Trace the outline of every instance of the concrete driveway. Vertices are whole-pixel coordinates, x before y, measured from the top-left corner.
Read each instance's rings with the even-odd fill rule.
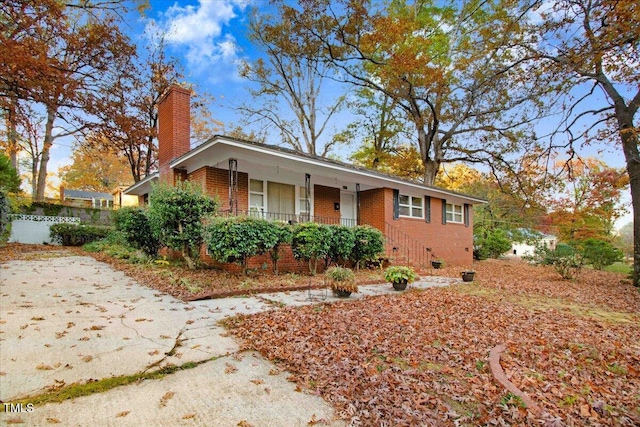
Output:
[[[296,385],[286,379],[288,374],[254,352],[240,352],[238,344],[216,323],[222,318],[240,313],[253,313],[275,308],[278,304],[296,305],[313,303],[305,291],[202,301],[187,303],[137,284],[123,274],[89,257],[62,256],[32,261],[11,261],[0,264],[0,397],[4,411],[0,415],[0,422],[7,424],[85,426],[305,426],[314,420],[325,420],[331,426],[345,425],[330,406],[318,396],[296,391]],[[45,393],[65,385],[156,370],[166,366],[180,366],[189,362],[204,362],[194,368],[178,371],[159,379],[141,381],[100,393],[63,402],[32,407],[12,405],[12,400]],[[363,286],[357,297],[393,292],[390,286]],[[432,278],[427,282],[418,283],[419,287],[447,285],[456,279]]]

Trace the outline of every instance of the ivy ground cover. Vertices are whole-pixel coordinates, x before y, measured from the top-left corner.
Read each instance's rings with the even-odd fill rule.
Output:
[[[301,388],[319,393],[336,407],[341,416],[353,425],[374,426],[455,425],[564,425],[571,426],[600,425],[613,426],[640,425],[640,295],[620,274],[586,271],[574,282],[560,280],[553,270],[510,262],[490,261],[477,264],[476,283],[365,299],[361,301],[282,309],[250,316],[239,316],[227,322],[231,332],[242,339],[246,348],[256,349],[291,372]],[[516,396],[506,391],[492,376],[488,360],[490,350],[503,342],[507,346],[500,363],[508,379],[529,396],[544,412],[536,415]]]

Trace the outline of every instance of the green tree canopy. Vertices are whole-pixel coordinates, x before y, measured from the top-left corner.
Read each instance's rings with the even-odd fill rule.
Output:
[[[20,188],[21,180],[15,168],[12,166],[10,158],[4,154],[5,153],[0,152],[0,190],[11,192],[20,192]]]

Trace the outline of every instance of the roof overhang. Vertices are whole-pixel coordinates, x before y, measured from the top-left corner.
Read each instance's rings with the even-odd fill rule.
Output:
[[[411,193],[419,192],[453,202],[476,204],[487,203],[483,199],[413,182],[333,160],[303,154],[284,148],[240,140],[224,136],[216,135],[208,141],[176,159],[169,164],[172,169],[182,169],[189,173],[206,166],[228,169],[229,159],[238,159],[238,170],[263,179],[269,179],[279,182],[298,180],[306,173],[310,173],[312,183],[342,188],[349,191],[355,191],[355,184],[359,183],[361,191],[380,187],[397,188],[402,192]]]
[[[142,195],[150,193],[152,188],[152,183],[155,183],[159,178],[159,173],[157,172],[153,174],[148,176],[129,187],[124,190],[123,189],[123,193],[127,195]]]
[[[188,174],[207,166],[228,170],[230,159],[236,159],[239,172],[248,173],[250,177],[278,182],[304,185],[304,174],[310,174],[312,184],[337,187],[347,191],[356,191],[356,182],[362,191],[377,188],[392,188],[406,194],[422,194],[444,199],[453,203],[486,204],[486,200],[410,181],[329,159],[299,153],[292,150],[280,147],[241,140],[225,136],[217,135],[208,141],[170,162],[170,169],[183,170]],[[158,173],[147,177],[125,190],[124,193],[141,195],[151,191],[151,183],[158,180]]]

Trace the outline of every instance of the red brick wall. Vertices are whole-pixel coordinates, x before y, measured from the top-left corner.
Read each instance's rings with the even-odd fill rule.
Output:
[[[198,186],[202,188],[202,190],[206,192],[206,167],[203,167],[193,172],[189,174],[188,173],[187,180],[190,182],[194,184],[198,184]]]
[[[228,170],[210,167],[203,167],[189,174],[188,180],[192,182],[198,182],[202,187],[205,193],[213,197],[217,197],[220,203],[219,210],[229,210],[229,174]],[[240,214],[248,211],[248,173],[238,172],[238,210]]]
[[[171,182],[172,178],[169,163],[174,159],[188,152],[190,148],[190,91],[178,86],[172,86],[167,94],[160,102],[158,106],[158,162],[161,182]]]
[[[360,223],[370,225],[378,229],[384,233],[385,229],[385,223],[387,207],[385,205],[386,201],[385,194],[385,189],[373,189],[373,190],[360,191]]]
[[[328,187],[320,185],[315,185],[313,197],[314,205],[314,215],[319,217],[328,218],[330,223],[340,223],[340,211],[336,211],[334,207],[334,203],[340,203],[340,189],[338,188]]]
[[[179,181],[183,181],[183,182],[188,180],[188,175],[186,171],[187,170],[179,169],[173,169],[173,170],[169,172],[173,172],[173,185],[175,186]]]
[[[463,224],[450,223],[442,225],[442,200],[437,198],[431,198],[431,220],[428,224],[424,218],[418,219],[401,217],[397,220],[393,220],[393,190],[388,188],[363,191],[360,194],[360,216],[361,224],[367,224],[373,226],[386,233],[385,222],[426,247],[430,247],[433,254],[442,259],[449,265],[470,265],[473,260],[473,226],[472,215],[470,215],[470,223],[468,227]],[[393,244],[388,247],[389,251]]]
[[[309,265],[307,261],[297,260],[294,257],[290,245],[283,245],[279,250],[280,257],[278,264],[279,273],[291,273],[310,274]],[[262,255],[253,257],[249,259],[248,267],[252,269],[263,269],[270,273],[273,271],[273,265],[269,254]],[[206,255],[206,252],[203,248],[202,255],[202,260],[208,264],[219,267],[227,271],[237,273],[241,273],[241,266],[231,263],[220,263],[212,259],[210,256]],[[319,259],[317,270],[318,274],[324,270],[324,261]]]
[[[432,254],[443,260],[448,265],[466,266],[473,262],[473,228],[472,215],[470,215],[470,223],[468,227],[463,224],[452,223],[442,224],[442,199],[431,198],[431,220],[428,224],[424,219],[402,218],[393,221],[393,191],[385,188],[385,205],[390,207],[387,213],[391,211],[391,219],[388,223],[432,250]]]

